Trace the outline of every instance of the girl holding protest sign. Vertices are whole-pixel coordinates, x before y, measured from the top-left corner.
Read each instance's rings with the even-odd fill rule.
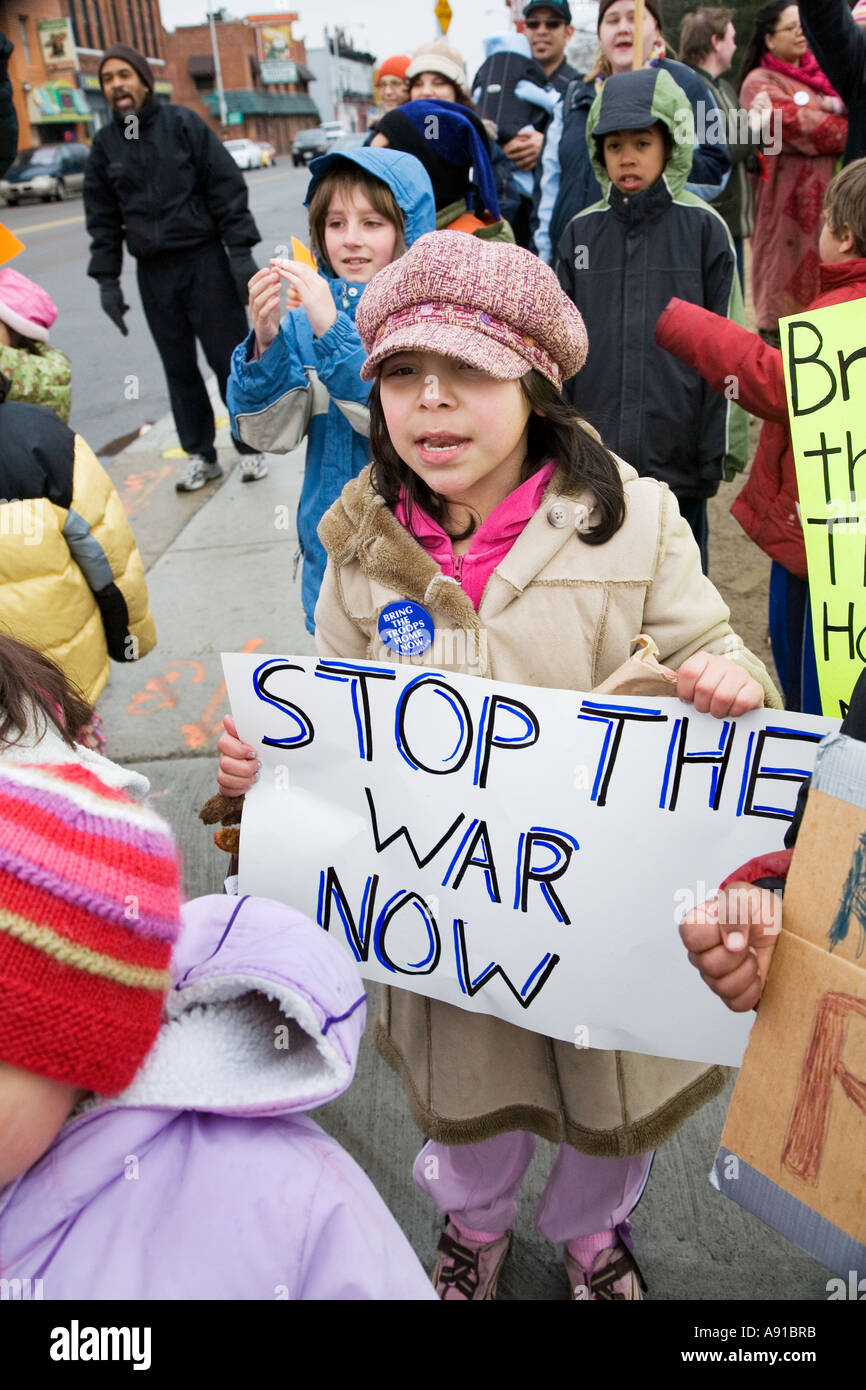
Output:
[[[588,348],[583,321],[548,267],[522,248],[443,231],[422,237],[403,259],[379,273],[359,307],[357,326],[369,354],[361,375],[370,381],[372,465],[346,487],[319,527],[329,560],[317,609],[317,645],[322,658],[405,660],[388,611],[410,609],[433,636],[414,663],[551,688],[626,690],[617,678],[640,632],[653,639],[669,669],[649,663],[663,689],[722,719],[780,700],[764,668],[730,629],[728,609],[701,571],[699,551],[669,489],[610,454],[561,395],[562,382],[581,368]],[[413,1115],[428,1140],[415,1166],[415,1181],[436,1201],[446,1221],[433,1281],[443,1299],[491,1299],[509,1246],[519,1188],[539,1134],[561,1145],[539,1209],[537,1227],[548,1240],[566,1243],[566,1265],[574,1298],[640,1298],[627,1217],[645,1185],[654,1148],[724,1084],[721,1068],[576,1047],[433,999],[388,989],[377,1029],[378,1047],[403,1080]],[[249,788],[256,756],[227,719],[219,776],[222,791],[235,796]]]

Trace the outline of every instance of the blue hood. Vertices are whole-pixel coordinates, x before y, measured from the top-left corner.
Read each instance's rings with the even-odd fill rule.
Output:
[[[357,165],[386,184],[390,188],[405,219],[404,238],[408,248],[421,236],[436,229],[436,214],[434,193],[430,177],[418,159],[413,155],[387,148],[361,146],[356,149],[320,156],[310,163],[311,178],[304,204],[307,208],[318,182],[334,165],[347,162]],[[326,267],[320,267],[323,273],[333,278]]]
[[[483,44],[486,59],[499,52],[509,52],[519,54],[527,58],[531,58],[531,50],[529,42],[525,34],[509,33],[490,35],[484,39]]]

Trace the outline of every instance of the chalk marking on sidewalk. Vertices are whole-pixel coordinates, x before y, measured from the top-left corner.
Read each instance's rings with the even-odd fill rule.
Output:
[[[173,470],[170,464],[164,464],[158,469],[148,469],[129,474],[124,480],[119,490],[122,503],[128,519],[135,516],[142,508],[159,485],[172,475]]]
[[[226,697],[226,685],[223,679],[206,705],[197,725],[181,725],[180,732],[185,736],[188,748],[195,749],[204,745],[222,727],[222,716],[214,723],[214,716],[221,707]],[[256,638],[249,640],[242,649],[242,653],[250,653],[261,647],[264,639]]]
[[[134,694],[126,709],[126,713],[137,716],[151,714],[163,709],[174,708],[179,702],[179,696],[168,687],[178,682],[184,673],[178,668],[187,667],[192,669],[191,683],[200,683],[206,679],[205,665],[197,659],[182,658],[165,667],[155,676],[148,680],[144,688]],[[157,697],[162,702],[150,708],[140,708],[147,705]]]

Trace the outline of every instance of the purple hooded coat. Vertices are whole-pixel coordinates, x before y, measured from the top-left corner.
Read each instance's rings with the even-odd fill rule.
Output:
[[[41,1281],[45,1300],[270,1300],[435,1299],[435,1292],[400,1228],[356,1162],[304,1112],[339,1096],[352,1081],[365,1018],[365,995],[351,957],[301,914],[270,899],[208,896],[187,903],[183,910],[183,928],[172,963],[174,982],[157,1042],[130,1087],[118,1097],[86,1100],[36,1165],[0,1192],[0,1277]]]

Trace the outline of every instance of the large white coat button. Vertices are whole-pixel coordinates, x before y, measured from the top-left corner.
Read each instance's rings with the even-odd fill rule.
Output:
[[[356,296],[358,292],[356,288],[350,287],[348,291],[349,296],[354,297]]]
[[[547,518],[550,524],[557,528],[562,528],[568,525],[568,515],[566,507],[562,503],[558,503],[551,506],[547,514]]]
[[[809,104],[809,94],[803,90],[799,90],[793,94],[794,103],[799,106],[805,106]]]

